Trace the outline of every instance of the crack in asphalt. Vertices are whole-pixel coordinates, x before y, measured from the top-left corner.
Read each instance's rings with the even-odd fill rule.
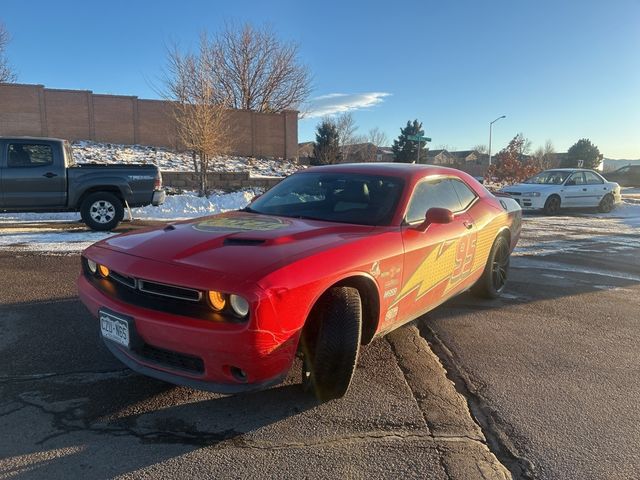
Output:
[[[473,383],[467,374],[462,371],[455,359],[455,355],[447,347],[431,327],[422,322],[417,326],[421,336],[432,345],[432,349],[446,368],[446,375],[454,384],[458,392],[466,399],[475,420],[480,426],[487,441],[487,445],[503,464],[507,466],[515,478],[525,480],[531,480],[535,478],[535,468],[532,462],[520,454],[515,446],[509,439],[505,431],[511,429],[508,423],[492,410],[480,393],[480,389]]]
[[[56,373],[52,372],[35,374],[11,375],[0,375],[0,384],[6,384],[32,382],[45,379],[71,377],[86,377],[86,380],[103,380],[118,377],[134,375],[133,371],[127,368],[120,369],[99,371],[79,371]]]

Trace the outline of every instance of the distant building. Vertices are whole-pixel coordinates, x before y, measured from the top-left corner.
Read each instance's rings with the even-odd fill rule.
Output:
[[[378,147],[372,143],[367,142],[358,144],[346,145],[340,148],[341,152],[341,156],[340,163],[394,162],[393,150],[389,147]],[[300,163],[305,164],[313,164],[314,158],[314,148],[315,142],[303,142],[298,145],[298,155]]]
[[[482,153],[475,150],[453,151],[450,152],[445,149],[428,150],[425,163],[446,166],[462,170],[474,176],[483,176],[488,167],[489,161],[488,154]]]

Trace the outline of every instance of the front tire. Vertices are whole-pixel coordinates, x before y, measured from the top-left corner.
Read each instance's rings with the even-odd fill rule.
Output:
[[[470,290],[476,295],[483,298],[492,299],[498,298],[504,291],[506,284],[510,262],[510,246],[508,240],[504,235],[500,235],[494,242],[482,275]]]
[[[599,206],[598,207],[598,211],[601,213],[607,213],[611,212],[614,208],[615,204],[615,200],[611,194],[606,194],[600,202]]]
[[[120,222],[124,216],[124,208],[121,200],[113,194],[108,192],[95,192],[87,196],[82,202],[80,211],[83,222],[92,230],[105,231],[113,230]]]
[[[561,204],[561,198],[557,195],[551,195],[546,201],[543,210],[546,215],[552,215],[550,216],[556,215],[560,212]]]
[[[301,339],[303,356],[302,383],[304,390],[312,392],[319,401],[326,401],[342,397],[348,389],[352,379],[359,354],[362,326],[362,304],[358,290],[351,287],[334,287],[323,295],[304,328]]]

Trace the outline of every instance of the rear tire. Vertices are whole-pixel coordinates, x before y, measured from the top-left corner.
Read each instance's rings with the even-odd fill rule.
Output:
[[[302,384],[304,390],[313,393],[318,400],[325,401],[342,397],[348,389],[356,366],[360,345],[362,326],[362,305],[358,290],[350,287],[334,287],[323,295],[304,328],[301,339],[301,343],[303,355]]]
[[[507,280],[510,261],[510,246],[508,240],[504,235],[500,235],[494,242],[482,275],[475,284],[470,288],[473,294],[482,298],[493,299],[497,298],[503,293]]]
[[[551,195],[546,201],[543,210],[546,215],[556,215],[560,212],[561,204],[561,198],[557,195]]]
[[[599,206],[598,207],[598,211],[601,213],[608,213],[612,211],[614,209],[615,203],[614,197],[610,194],[606,194],[600,202]]]
[[[87,226],[93,230],[102,231],[108,231],[114,229],[124,217],[124,208],[121,200],[113,194],[109,192],[96,192],[88,195],[83,201],[80,210],[82,220]]]

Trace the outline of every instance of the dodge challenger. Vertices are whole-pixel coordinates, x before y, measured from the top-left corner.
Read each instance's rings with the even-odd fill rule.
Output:
[[[82,271],[77,283],[81,300],[98,320],[101,336],[112,355],[137,372],[175,384],[224,393],[232,393],[267,388],[284,380],[298,354],[302,358],[302,386],[322,401],[344,396],[351,382],[361,345],[428,312],[455,295],[470,289],[480,297],[495,298],[503,292],[507,279],[510,255],[520,236],[521,208],[513,199],[494,196],[470,175],[454,169],[424,165],[375,163],[313,167],[288,177],[241,210],[110,237],[89,247],[82,254]]]

